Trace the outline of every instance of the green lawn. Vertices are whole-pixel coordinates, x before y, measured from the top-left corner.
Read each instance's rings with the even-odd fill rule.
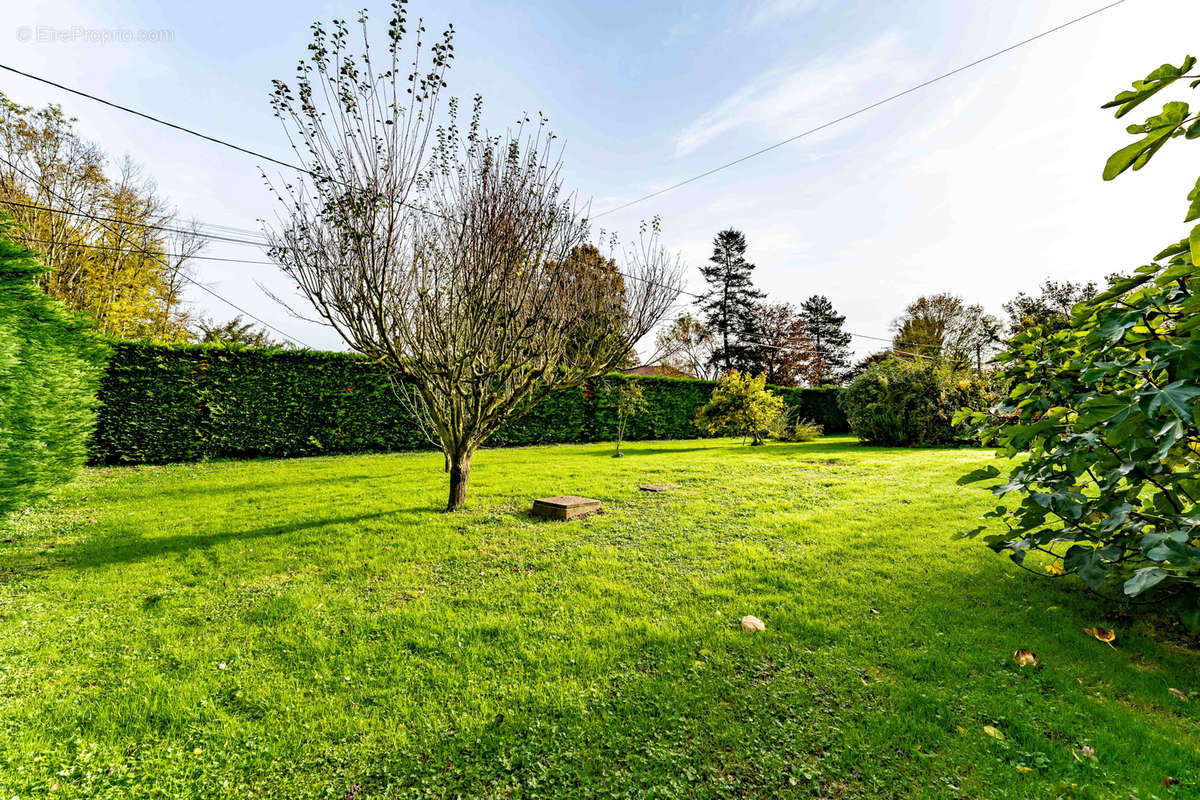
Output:
[[[731,440],[631,443],[620,461],[603,444],[494,450],[477,455],[466,510],[446,516],[440,456],[407,454],[91,470],[51,503],[15,520],[0,543],[0,797],[332,797],[466,797],[1191,798],[1200,795],[1200,653],[1176,629],[1131,617],[1069,583],[1030,576],[976,542],[952,538],[990,505],[986,492],[954,485],[956,476],[991,459],[981,450],[873,450],[836,436],[809,444],[746,448]],[[603,515],[569,523],[539,522],[525,515],[533,496],[574,492],[604,500]],[[1081,633],[1085,624],[1116,628],[1115,649]],[[1037,651],[1040,667],[1020,669],[1010,659],[1016,647]],[[766,634],[743,634],[737,621],[746,613],[766,620]],[[681,485],[665,495],[637,492],[646,480]]]

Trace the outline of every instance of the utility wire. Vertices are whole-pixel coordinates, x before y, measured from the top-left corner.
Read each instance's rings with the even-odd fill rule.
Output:
[[[154,259],[173,272],[179,277],[194,285],[238,311],[297,344],[309,349],[315,349],[306,343],[271,324],[224,297],[201,282],[194,279],[178,268],[172,265],[159,255],[150,251],[142,249],[133,251]],[[33,177],[4,157],[0,155],[0,161],[38,185],[42,190],[61,201],[73,205],[72,201],[58,194],[39,180]],[[110,227],[109,232],[114,232]]]
[[[1124,3],[1127,0],[1116,1],[1084,14],[963,65],[788,138],[669,186],[590,217],[593,220],[616,212],[666,193],[771,151],[891,102],[1081,22]],[[282,160],[234,143],[158,117],[5,64],[0,63],[0,68],[7,71],[179,131],[315,178],[320,177],[308,168]],[[428,210],[409,204],[404,205],[423,212]]]
[[[1122,4],[1127,0],[1115,1],[896,93],[881,99],[783,140],[656,191],[592,216],[592,220],[611,214],[674,190],[779,148],[896,100],[1088,19]],[[304,174],[317,177],[313,171],[303,167],[163,119],[155,116],[7,65],[0,62],[0,69],[22,76],[225,147]],[[265,243],[203,233],[204,238],[232,243],[264,247]],[[852,336],[886,342],[893,340],[851,332]],[[239,308],[244,313],[285,336],[283,332]],[[234,305],[198,282],[191,281],[229,304]],[[680,293],[700,300],[703,296],[680,289]],[[159,227],[159,229],[192,234],[197,232]],[[638,276],[626,275],[628,277],[654,283]],[[422,212],[428,210],[406,204]]]
[[[0,62],[0,69],[46,84],[70,93],[131,114],[167,127],[269,162],[309,176],[319,181],[325,180],[351,188],[357,188],[347,183],[323,176],[308,168],[267,155],[231,142],[155,116],[60,83],[16,68]],[[402,201],[402,206],[425,213],[442,216],[436,212]]]
[[[111,221],[153,230],[176,231],[195,235],[199,238],[209,239],[229,243],[242,244],[259,247],[268,247],[267,243],[227,238],[196,231],[182,231],[169,227],[91,214],[86,212],[57,209],[43,205],[4,200],[0,200],[0,204],[5,204],[43,211],[80,217],[96,221]],[[60,244],[70,247],[116,251],[133,251],[148,255],[154,255],[144,250],[84,242],[60,242],[49,240],[23,237],[26,242],[42,244]],[[277,266],[276,262],[271,261],[231,258],[197,255],[189,255],[185,259],[252,265]],[[895,344],[906,345],[919,343],[908,342],[847,331],[845,332],[853,337]],[[644,277],[618,271],[624,277],[645,282],[660,288],[674,288]],[[708,296],[681,289],[677,292],[697,300],[703,300]],[[785,349],[761,342],[750,340],[753,345],[779,349]],[[689,307],[692,303],[676,303],[671,307],[680,310]],[[232,305],[229,301],[213,292],[202,284],[198,284],[215,296]],[[919,354],[894,350],[898,353],[928,358]],[[238,310],[260,322],[258,318],[239,308]],[[285,336],[287,335],[272,326],[268,326]],[[183,258],[182,254],[168,254]],[[0,158],[11,166],[11,162]],[[167,263],[168,268],[176,269]],[[42,184],[43,189],[49,190]],[[27,174],[21,171],[28,178]]]
[[[1122,4],[1125,0],[1116,1],[1001,49],[913,86],[800,133],[718,166],[659,190],[647,194],[592,216],[592,220],[611,214],[674,190],[774,150],[891,102],[1038,40]]]
[[[0,204],[90,219],[97,222],[110,222],[142,228],[199,237],[221,242],[259,246],[268,246],[265,240],[260,242],[226,236],[222,234],[216,234],[165,225],[159,225],[85,212],[56,209],[43,205],[6,199],[0,199]],[[205,224],[204,227],[220,227]],[[28,173],[21,172],[28,178]]]

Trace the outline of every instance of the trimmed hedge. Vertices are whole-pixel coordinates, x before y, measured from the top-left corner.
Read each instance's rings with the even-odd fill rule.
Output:
[[[104,350],[81,315],[70,313],[65,306],[42,291],[35,281],[48,270],[37,254],[10,238],[11,220],[0,215],[0,518],[50,493],[53,488],[70,480],[85,462],[87,441],[93,429],[96,387],[104,364]]]
[[[174,345],[122,342],[115,345],[99,390],[100,410],[90,451],[92,463],[162,463],[224,457],[290,457],[322,454],[424,449],[430,446],[395,396],[385,375],[365,359],[348,353],[276,350],[234,349],[220,346]],[[578,388],[557,392],[496,433],[486,444],[496,446],[614,440],[617,414],[602,384],[630,379],[625,375],[610,375]],[[712,392],[714,382],[640,376],[649,408],[629,421],[626,439],[684,439],[705,436],[691,421]],[[801,414],[825,426],[828,433],[849,431],[837,401],[838,389],[777,389],[789,405],[802,407]]]

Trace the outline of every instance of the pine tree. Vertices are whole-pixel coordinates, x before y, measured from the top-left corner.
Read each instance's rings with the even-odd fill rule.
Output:
[[[845,316],[837,314],[828,298],[822,295],[813,295],[801,305],[801,315],[814,350],[817,356],[817,361],[813,383],[817,385],[835,382],[839,380],[842,374],[849,366],[850,344],[851,336],[843,330]]]
[[[756,321],[756,302],[766,296],[753,287],[751,276],[754,266],[745,259],[747,244],[744,233],[728,228],[714,238],[714,250],[708,265],[701,267],[701,272],[711,288],[698,302],[717,344],[713,354],[713,361],[725,374],[732,370],[753,371],[756,366],[755,348],[753,344]]]

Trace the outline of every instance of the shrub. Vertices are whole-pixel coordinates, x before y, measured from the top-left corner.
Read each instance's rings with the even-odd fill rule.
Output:
[[[889,359],[870,366],[854,378],[842,396],[842,403],[851,429],[864,444],[895,446],[935,446],[973,441],[970,426],[955,423],[954,416],[963,407],[984,408],[992,387],[989,379],[951,371],[942,365],[930,360]]]
[[[785,409],[773,420],[769,429],[770,436],[780,441],[789,442],[805,442],[812,441],[820,437],[824,431],[822,426],[802,416],[802,410],[796,405]]]
[[[1050,330],[1033,327],[1013,338],[1000,360],[1013,389],[990,413],[972,413],[983,437],[998,440],[1001,455],[1018,459],[1006,478],[988,488],[1005,501],[986,516],[1003,520],[1007,529],[984,537],[987,544],[1025,568],[1057,576],[1074,574],[1095,591],[1119,587],[1126,597],[1143,596],[1146,607],[1172,605],[1188,626],[1200,628],[1200,227],[1196,225],[1189,238],[1168,247],[1130,277],[1114,279],[1107,291],[1073,309],[1069,328]],[[1187,103],[1167,103],[1162,114],[1126,130],[1143,138],[1111,155],[1104,176],[1112,179],[1128,168],[1139,169],[1168,141],[1200,134],[1200,115],[1189,116]],[[1184,76],[1197,62],[1189,56],[1182,67],[1164,65],[1109,103],[1122,115]],[[962,477],[960,484],[998,477],[999,470],[990,466]],[[1190,196],[1189,222],[1200,219],[1200,182]],[[1041,569],[1024,564],[1030,553],[1038,553]]]
[[[697,411],[696,426],[713,433],[727,433],[751,437],[753,445],[760,445],[771,423],[784,410],[784,402],[780,397],[766,389],[764,375],[756,377],[732,369],[728,374],[721,378],[707,403]]]
[[[46,295],[36,284],[36,277],[47,270],[34,253],[8,237],[13,222],[0,217],[0,515],[8,514],[49,493],[54,487],[71,479],[85,461],[87,443],[94,421],[95,390],[103,357],[102,348],[81,317],[68,313],[64,305]]]

